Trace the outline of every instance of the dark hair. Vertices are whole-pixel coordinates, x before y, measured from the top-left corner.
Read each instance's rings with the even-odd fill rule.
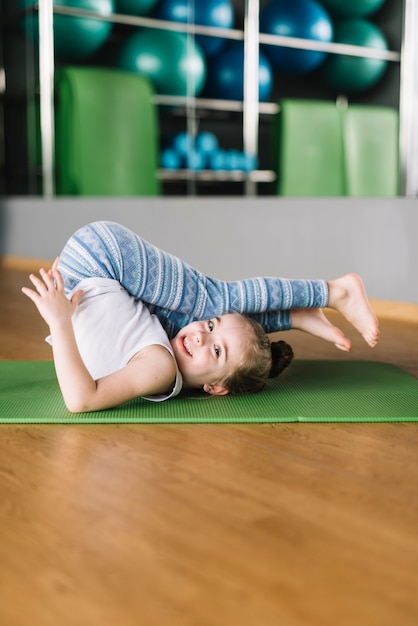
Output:
[[[241,316],[245,320],[251,339],[246,355],[233,373],[222,380],[222,384],[226,387],[231,395],[242,395],[257,392],[263,389],[268,379],[276,377],[289,365],[292,360],[294,355],[291,346],[282,340],[274,342],[271,342],[261,325],[255,320],[249,317]]]

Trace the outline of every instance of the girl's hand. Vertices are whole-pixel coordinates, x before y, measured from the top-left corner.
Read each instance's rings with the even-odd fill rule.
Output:
[[[36,290],[25,287],[22,288],[22,292],[33,301],[42,317],[48,325],[50,327],[61,322],[70,320],[83,294],[82,290],[77,291],[70,300],[66,297],[64,289],[64,283],[61,274],[57,268],[57,259],[50,271],[40,269],[40,278],[32,273],[29,277]]]

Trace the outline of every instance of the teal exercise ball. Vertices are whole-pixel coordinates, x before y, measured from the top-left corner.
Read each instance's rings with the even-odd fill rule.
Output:
[[[345,17],[363,17],[371,15],[380,9],[386,0],[321,0],[321,2],[333,15]]]
[[[387,61],[384,60],[340,54],[328,56],[322,70],[322,74],[324,81],[335,89],[347,92],[360,92],[371,88],[382,78],[387,66]],[[374,24],[361,18],[345,20],[336,24],[334,30],[335,34],[334,41],[340,43],[361,46],[383,50],[388,50],[387,41],[382,31]]]
[[[306,39],[327,43],[332,41],[333,35],[333,27],[330,17],[320,3],[313,0],[271,0],[260,10],[260,32],[278,36],[290,37]],[[295,49],[278,45],[263,44],[262,49],[268,57],[275,69],[286,74],[302,74],[312,71],[322,64],[326,56],[324,51]]]
[[[54,48],[56,56],[63,60],[76,61],[92,55],[105,43],[109,36],[112,28],[111,22],[89,18],[77,17],[54,14]],[[54,5],[89,10],[103,16],[111,16],[114,12],[114,0],[54,0]],[[26,34],[33,42],[38,43],[39,37],[38,19],[36,14],[30,13],[23,20],[23,26]],[[20,0],[21,9],[33,4],[32,0]]]
[[[195,0],[192,2],[189,0],[159,0],[155,14],[158,19],[188,23],[193,23],[200,25],[225,29],[232,28],[234,21],[234,8],[232,0]],[[216,54],[224,47],[226,40],[222,38],[202,35],[196,35],[196,40],[207,58]]]
[[[204,56],[198,44],[184,33],[154,29],[143,29],[130,36],[123,44],[120,50],[117,63],[120,69],[137,73],[147,76],[153,83],[156,91],[160,94],[182,96],[197,96],[200,92],[206,79],[206,64]]]
[[[137,16],[146,16],[152,11],[158,0],[116,0],[116,9],[118,13],[119,13]]]
[[[230,100],[243,100],[244,94],[244,42],[232,41],[218,54],[208,61],[208,68],[204,94],[210,98]],[[258,96],[260,103],[269,100],[273,85],[273,70],[270,63],[264,54],[260,49],[258,64]]]

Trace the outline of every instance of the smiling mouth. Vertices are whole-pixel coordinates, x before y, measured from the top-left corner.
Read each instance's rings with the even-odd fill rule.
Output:
[[[193,356],[193,351],[192,353],[191,347],[189,341],[187,337],[184,337],[183,340],[183,346],[186,352],[189,356]]]

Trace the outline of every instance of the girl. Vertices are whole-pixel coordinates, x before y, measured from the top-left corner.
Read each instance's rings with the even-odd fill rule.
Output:
[[[299,328],[333,342],[342,350],[350,350],[351,343],[340,330],[328,322],[320,309],[329,306],[338,310],[358,329],[372,348],[378,341],[378,323],[370,307],[360,277],[348,275],[334,281],[312,280],[293,280],[268,277],[226,282],[207,277],[175,257],[160,250],[123,226],[110,222],[97,222],[83,227],[72,236],[51,271],[40,270],[40,277],[29,276],[36,290],[22,288],[23,293],[32,299],[49,327],[57,376],[66,406],[73,412],[98,410],[111,407],[140,396],[153,400],[163,400],[178,394],[182,387],[200,388],[210,394],[245,393],[261,389],[270,375],[277,375],[290,363],[293,353],[285,342],[271,343],[265,333],[292,328]]]

